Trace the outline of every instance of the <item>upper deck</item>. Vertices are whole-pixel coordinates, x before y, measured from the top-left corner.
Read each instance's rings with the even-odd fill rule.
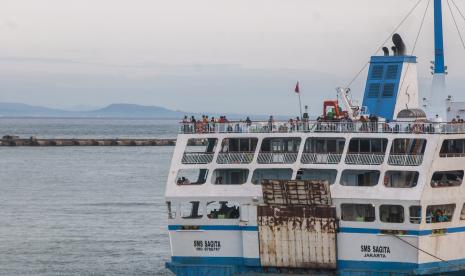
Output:
[[[269,121],[255,121],[251,122],[237,121],[231,121],[224,123],[219,123],[213,122],[205,123],[201,122],[193,123],[180,122],[179,134],[201,134],[224,133],[378,133],[401,134],[465,134],[465,123],[449,122],[424,122],[404,121],[382,122],[342,121],[337,122],[331,121],[301,121],[297,123],[293,122],[279,121],[267,122]]]

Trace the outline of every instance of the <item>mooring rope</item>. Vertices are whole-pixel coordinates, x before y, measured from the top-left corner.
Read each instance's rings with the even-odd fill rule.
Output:
[[[422,249],[412,244],[396,235],[392,234],[387,234],[394,237],[409,245],[414,248],[430,256],[443,262],[449,262],[437,256]]]

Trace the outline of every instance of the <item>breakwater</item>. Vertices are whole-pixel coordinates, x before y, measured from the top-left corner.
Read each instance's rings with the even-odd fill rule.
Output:
[[[164,139],[154,139],[122,138],[106,139],[92,138],[40,138],[33,137],[27,138],[22,138],[15,136],[4,136],[0,141],[0,146],[36,146],[40,147],[53,146],[174,146],[177,140],[168,138]]]

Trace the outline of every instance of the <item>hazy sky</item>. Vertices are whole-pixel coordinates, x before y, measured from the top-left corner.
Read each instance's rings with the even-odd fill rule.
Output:
[[[284,114],[295,113],[298,101],[292,91],[296,81],[301,80],[302,101],[320,110],[320,99],[335,97],[335,87],[344,85],[352,78],[410,9],[418,0],[259,0],[189,0],[183,1],[131,0],[0,0],[0,102],[17,102],[54,107],[102,106],[107,104],[123,102],[162,106],[189,111],[217,111]],[[458,84],[460,79],[465,79],[465,51],[461,45],[446,5],[444,12],[446,44],[446,62],[449,68],[452,89],[465,88]],[[419,69],[422,82],[427,83],[430,77],[429,68],[433,53],[432,22],[431,6],[415,54],[419,56]],[[399,31],[406,41],[407,46],[411,51],[427,1],[423,0],[418,9]],[[365,71],[353,88],[354,96],[360,96],[366,75]],[[461,30],[465,35],[465,22],[457,16]],[[458,99],[465,100],[458,91],[451,91]],[[464,11],[465,2],[456,1]]]

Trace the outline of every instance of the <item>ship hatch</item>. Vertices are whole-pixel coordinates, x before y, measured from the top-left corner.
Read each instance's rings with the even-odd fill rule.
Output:
[[[264,180],[262,184],[264,203],[258,207],[259,245],[261,266],[266,267],[271,267],[293,269],[336,269],[336,236],[337,228],[336,209],[332,207],[329,186],[328,182],[314,181]]]

